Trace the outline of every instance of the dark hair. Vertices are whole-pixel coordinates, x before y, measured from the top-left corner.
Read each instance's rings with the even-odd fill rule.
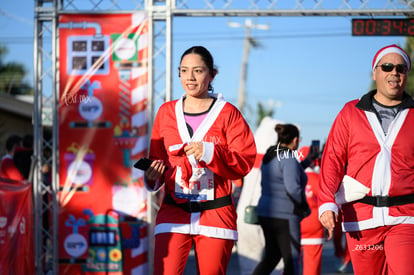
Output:
[[[6,141],[6,148],[7,152],[13,151],[12,150],[14,145],[20,145],[22,138],[20,136],[16,135],[13,134],[8,137]]]
[[[211,77],[213,77],[217,74],[217,70],[215,67],[213,58],[211,54],[205,47],[201,46],[193,46],[185,51],[182,55],[180,61],[180,66],[184,57],[189,54],[198,54],[202,59],[208,68]],[[213,88],[209,82],[209,85],[208,90],[212,92]],[[179,72],[179,76],[180,78],[180,74]],[[179,70],[180,72],[180,67]]]
[[[33,135],[29,134],[27,134],[23,136],[22,141],[22,146],[25,148],[29,148],[30,150],[33,146]]]
[[[299,137],[299,131],[297,127],[295,125],[291,124],[278,124],[275,126],[275,130],[278,136],[278,142],[284,144],[290,144],[293,140],[295,137]]]

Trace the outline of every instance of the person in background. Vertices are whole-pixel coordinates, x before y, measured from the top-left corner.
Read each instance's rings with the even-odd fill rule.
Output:
[[[30,174],[31,170],[32,157],[33,153],[33,137],[31,134],[27,134],[23,136],[22,141],[22,147],[16,149],[16,151],[13,156],[13,159],[16,166],[25,179],[29,179]]]
[[[342,223],[342,216],[338,214],[338,219],[336,222],[333,235],[334,255],[340,260],[340,264],[337,270],[338,272],[342,273],[346,273],[347,269],[351,262],[351,259],[347,243],[343,233],[341,225]]]
[[[248,125],[237,108],[224,100],[223,96],[212,92],[212,82],[217,73],[212,56],[208,50],[201,46],[195,46],[186,50],[182,55],[179,68],[179,76],[185,93],[180,99],[164,103],[159,109],[153,125],[150,144],[149,157],[153,162],[144,174],[144,181],[149,191],[156,191],[164,187],[165,196],[157,215],[155,227],[154,275],[175,275],[183,273],[191,248],[194,247],[197,266],[197,274],[206,274],[225,275],[234,244],[237,239],[237,214],[232,198],[232,181],[242,178],[252,169],[256,155],[256,148],[253,135]]]
[[[313,162],[305,170],[308,179],[305,190],[307,201],[311,211],[310,215],[301,221],[301,240],[303,268],[303,275],[320,275],[322,271],[322,255],[325,233],[325,229],[319,221],[318,214],[318,205],[317,200],[319,176],[319,158],[315,158]],[[311,154],[310,146],[304,146],[299,151],[299,160],[302,161]]]
[[[8,137],[6,141],[6,153],[3,157],[0,164],[0,177],[2,178],[14,180],[16,181],[20,181],[24,179],[23,175],[20,172],[16,166],[13,159],[13,156],[17,148],[21,147],[22,138],[20,136],[13,134]]]
[[[285,275],[294,274],[300,274],[300,246],[301,236],[300,223],[303,218],[309,214],[310,210],[306,201],[305,188],[307,181],[307,177],[301,165],[297,159],[298,154],[297,151],[299,143],[299,130],[295,125],[289,124],[278,124],[274,127],[278,137],[276,145],[271,146],[264,155],[261,170],[262,177],[261,182],[262,191],[257,207],[257,213],[260,225],[263,230],[265,242],[264,255],[253,272],[254,275],[260,275],[271,274],[281,258],[283,258]]]
[[[232,187],[233,185],[232,192],[232,196],[234,204],[236,207],[237,209],[238,202],[240,198],[241,192],[243,185],[243,179],[235,179],[237,180],[232,180]]]
[[[413,274],[414,265],[414,185],[414,100],[405,91],[411,64],[410,56],[397,45],[390,45],[380,49],[375,55],[372,63],[373,79],[376,83],[376,89],[369,92],[358,99],[348,102],[338,114],[329,133],[322,158],[318,201],[320,220],[331,238],[339,216],[338,205],[341,205],[342,227],[345,232],[355,275],[390,274],[406,275]]]

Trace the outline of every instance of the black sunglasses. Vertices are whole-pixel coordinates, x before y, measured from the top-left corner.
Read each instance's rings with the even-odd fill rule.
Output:
[[[395,66],[397,73],[406,74],[407,72],[407,66],[404,64],[399,64],[395,65],[391,63],[384,63],[380,65],[375,66],[377,67],[381,67],[382,71],[387,72],[392,72]]]

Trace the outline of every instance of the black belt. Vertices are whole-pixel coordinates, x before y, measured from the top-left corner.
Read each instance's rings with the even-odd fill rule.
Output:
[[[376,207],[386,207],[402,205],[407,204],[414,203],[414,194],[410,194],[408,195],[404,195],[391,197],[387,196],[366,196],[363,198],[357,201],[363,203],[375,206]]]
[[[166,194],[163,202],[167,204],[174,205],[179,207],[185,211],[190,213],[197,212],[201,212],[205,210],[207,210],[219,208],[233,204],[231,195],[229,195],[212,200],[208,201],[190,201],[183,203],[178,203],[174,200],[172,196],[168,194]]]

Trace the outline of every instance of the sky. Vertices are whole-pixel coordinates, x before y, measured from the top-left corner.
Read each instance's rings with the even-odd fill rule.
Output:
[[[274,111],[273,118],[286,123],[293,123],[300,127],[302,140],[301,146],[310,145],[311,140],[318,139],[323,144],[327,137],[331,126],[337,114],[346,102],[360,97],[370,89],[372,78],[371,64],[376,51],[385,45],[396,44],[404,46],[405,37],[397,36],[356,37],[351,35],[351,17],[256,17],[252,18],[236,17],[179,17],[173,19],[173,91],[172,97],[177,98],[184,93],[177,75],[174,71],[178,68],[181,55],[188,48],[195,45],[205,46],[213,55],[218,72],[213,84],[215,92],[223,94],[225,99],[237,106],[245,32],[245,28],[231,28],[228,22],[237,22],[243,26],[248,18],[255,24],[270,26],[268,30],[252,29],[250,35],[259,42],[260,47],[251,48],[248,59],[245,117],[254,131],[256,127],[256,115],[258,102]],[[5,57],[5,62],[18,62],[24,64],[29,73],[28,78],[29,83],[33,83],[33,36],[34,0],[0,0],[0,43],[8,47],[8,53]]]

